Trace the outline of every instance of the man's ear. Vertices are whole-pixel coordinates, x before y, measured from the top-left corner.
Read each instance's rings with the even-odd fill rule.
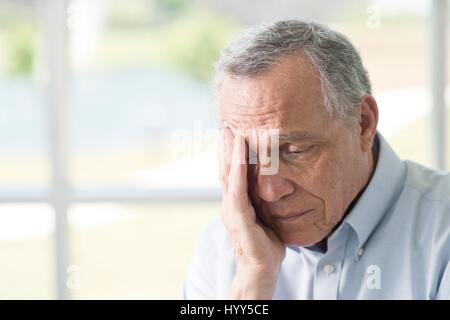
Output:
[[[361,147],[364,152],[368,152],[371,150],[374,137],[376,133],[378,121],[378,109],[376,101],[372,95],[365,95],[362,99],[360,106],[360,117],[359,122],[361,138]]]

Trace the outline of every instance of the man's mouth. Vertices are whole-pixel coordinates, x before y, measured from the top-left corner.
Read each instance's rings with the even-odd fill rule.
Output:
[[[281,221],[286,222],[295,220],[308,213],[314,210],[315,209],[312,209],[308,210],[300,212],[293,212],[286,215],[272,215],[273,219],[277,221]]]

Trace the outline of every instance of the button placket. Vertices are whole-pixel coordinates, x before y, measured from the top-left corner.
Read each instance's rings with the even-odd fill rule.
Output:
[[[338,298],[339,283],[340,281],[342,271],[342,267],[348,235],[346,228],[342,228],[344,232],[337,233],[328,243],[328,250],[316,266],[314,285],[314,299],[324,299],[329,300]]]

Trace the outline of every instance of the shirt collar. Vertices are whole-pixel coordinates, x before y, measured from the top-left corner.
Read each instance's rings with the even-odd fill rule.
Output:
[[[379,139],[379,146],[378,159],[374,174],[366,188],[350,212],[344,220],[342,225],[348,224],[353,228],[358,238],[359,244],[358,248],[362,248],[382,218],[394,204],[403,188],[406,174],[406,169],[404,164],[395,153],[378,131],[375,139]]]

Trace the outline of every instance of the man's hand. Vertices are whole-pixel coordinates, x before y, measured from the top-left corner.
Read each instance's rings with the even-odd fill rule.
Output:
[[[274,232],[261,224],[251,203],[248,193],[246,153],[246,143],[244,137],[237,134],[233,137],[233,133],[227,127],[224,131],[224,148],[221,148],[221,179],[223,191],[223,200],[221,208],[221,217],[233,244],[236,262],[236,271],[231,290],[231,299],[271,299],[274,291],[279,270],[285,255],[285,246]]]

